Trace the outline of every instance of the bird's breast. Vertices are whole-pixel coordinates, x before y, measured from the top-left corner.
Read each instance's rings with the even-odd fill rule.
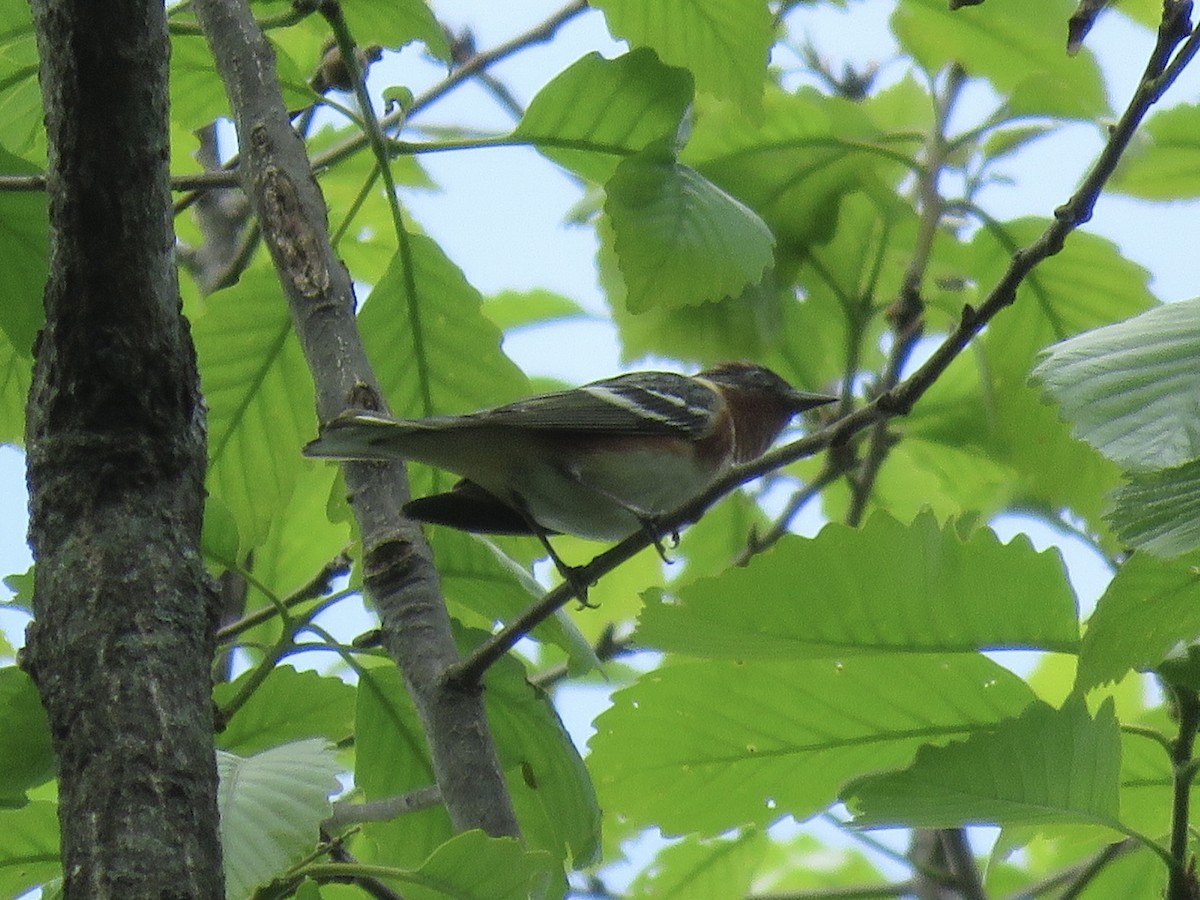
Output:
[[[729,467],[730,451],[715,457],[695,442],[631,438],[623,441],[611,440],[586,446],[563,447],[546,455],[562,460],[558,466],[533,465],[517,468],[516,487],[534,518],[546,528],[604,541],[617,541],[637,531],[644,520],[656,518],[675,510],[700,493]]]

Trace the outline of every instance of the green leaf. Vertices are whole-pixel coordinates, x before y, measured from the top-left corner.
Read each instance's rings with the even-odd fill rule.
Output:
[[[32,360],[26,355],[18,353],[4,335],[0,333],[0,444],[24,445],[25,410],[32,379]]]
[[[629,898],[643,898],[657,900],[680,900],[701,897],[742,897],[751,893],[751,884],[771,842],[761,831],[751,829],[733,839],[703,840],[690,836],[660,852],[651,868],[641,872],[631,885],[628,894]]]
[[[988,369],[1025,380],[1029,369],[1047,344],[1135,315],[1159,305],[1148,289],[1149,272],[1127,258],[1113,241],[1083,232],[1072,233],[1062,252],[1039,264],[1020,286],[1015,304],[991,322],[981,342],[987,349]],[[975,234],[966,263],[972,277],[989,287],[1001,279],[1017,249],[1034,244],[1050,223],[1044,219],[1028,218],[993,225]]]
[[[203,36],[197,35],[173,35],[171,42],[170,75],[170,107],[172,122],[191,131],[204,126],[221,117],[230,118],[230,108],[224,88],[216,71],[213,57]]]
[[[698,89],[738,104],[753,116],[760,108],[770,48],[774,40],[773,16],[765,0],[597,0],[591,5],[602,10],[614,38],[627,40],[631,46],[652,48],[665,63],[688,69],[695,78]]]
[[[46,146],[41,92],[38,81],[38,58],[35,34],[29,4],[16,0],[1,0],[0,5],[0,22],[4,22],[0,40],[0,120],[5,124],[0,136],[0,156],[9,153],[44,166]],[[6,164],[0,170],[12,175]]]
[[[694,129],[680,159],[755,211],[768,223],[779,245],[776,255],[799,260],[811,244],[829,239],[837,222],[839,201],[845,195],[861,189],[891,184],[916,168],[912,158],[916,143],[886,140],[865,109],[848,101],[826,97],[808,88],[793,94],[770,88],[765,97],[762,123],[748,125],[741,109],[735,104],[698,101]]]
[[[355,785],[365,801],[381,800],[432,785],[434,780],[426,743],[416,712],[394,665],[377,665],[360,675],[357,691],[355,715]],[[429,853],[454,835],[444,808],[437,806],[387,822],[364,823],[363,832],[378,849],[379,857],[394,865],[416,866]]]
[[[992,321],[976,344],[980,354],[960,357],[898,427],[907,436],[916,435],[983,458],[982,470],[970,480],[978,483],[978,509],[989,511],[995,503],[1017,505],[1057,516],[1068,508],[1094,532],[1105,535],[1103,494],[1119,483],[1119,468],[1083,442],[1073,438],[1054,407],[1047,405],[1027,382],[1036,356],[1047,343],[1142,311],[1155,303],[1146,288],[1147,272],[1123,258],[1112,242],[1077,232],[1062,253],[1036,268],[1019,290],[1016,303]],[[1034,241],[1046,224],[1036,220],[1020,220],[982,230],[973,240],[967,270],[984,285],[994,284],[1006,269],[1014,251]]]
[[[631,157],[621,163],[607,185],[605,209],[614,228],[616,257],[627,288],[626,302],[630,311],[637,314],[656,307],[669,308],[688,307],[736,296],[760,281],[772,263],[774,240],[768,227],[753,211],[692,170],[654,152]]]
[[[223,731],[217,735],[217,746],[227,751],[248,755],[298,739],[321,737],[333,744],[344,739],[352,732],[354,714],[355,688],[336,677],[323,676],[311,671],[300,672],[287,664],[274,668],[247,702],[236,711]],[[220,707],[237,695],[254,672],[249,671],[230,683],[222,683],[214,686],[214,702]]]
[[[601,819],[599,807],[588,771],[546,694],[529,684],[524,666],[514,657],[506,657],[489,672],[485,682],[488,721],[491,727],[526,846],[547,851],[554,861],[582,868],[599,860]]]
[[[995,161],[1018,152],[1032,143],[1056,130],[1056,126],[1049,124],[1036,124],[1034,125],[1021,125],[997,129],[989,133],[981,148],[984,155],[989,161]]]
[[[170,66],[170,106],[172,123],[177,128],[191,132],[207,125],[219,118],[231,119],[231,112],[224,85],[217,72],[214,60],[205,38],[200,35],[177,35],[172,35]],[[290,55],[276,52],[274,59],[276,69],[280,79],[284,102],[291,109],[301,109],[311,105],[314,99],[313,93],[307,85],[307,76],[297,68]]]
[[[714,576],[727,571],[744,553],[752,535],[763,531],[770,523],[760,506],[745,492],[738,490],[707,511],[699,521],[684,531],[678,548],[670,554],[672,560],[682,562],[682,567],[676,564],[665,570],[671,578],[672,590],[708,576]]]
[[[398,252],[365,303],[359,322],[365,345],[393,413],[398,417],[417,418],[440,414],[468,412],[515,399],[526,392],[526,379],[500,349],[501,333],[480,311],[482,298],[433,240],[421,235],[409,235],[412,272],[405,271],[405,254]]]
[[[527,846],[548,851],[555,861],[571,859],[582,865],[597,854],[599,834],[599,811],[585,767],[544,695],[528,684],[524,670],[518,661],[508,656],[489,671],[484,684],[488,719]],[[367,801],[395,796],[433,783],[424,734],[395,666],[373,667],[359,682],[356,722],[356,783]],[[367,823],[363,828],[380,849],[381,858],[412,866],[452,835],[445,809],[437,807],[385,823]],[[468,636],[477,644],[483,634],[474,631]]]
[[[421,41],[432,55],[448,63],[452,59],[446,35],[425,0],[355,0],[344,5],[345,19],[356,42],[361,46],[377,44],[390,49],[398,49],[414,41]]]
[[[614,694],[612,707],[597,719],[589,760],[606,813],[663,829],[664,833],[712,835],[748,823],[766,825],[787,814],[802,820],[831,803],[843,783],[853,776],[907,764],[922,744],[941,743],[1016,715],[1034,698],[1028,688],[1011,673],[979,655],[952,657],[898,654],[885,657],[850,657],[842,660],[698,661],[673,663],[642,677],[637,683]]]
[[[497,621],[510,622],[546,593],[525,569],[510,559],[492,542],[479,536],[447,528],[429,527],[428,532],[443,590],[448,601],[478,613],[481,618],[480,627],[490,628]],[[532,638],[557,645],[571,657],[571,670],[579,674],[599,664],[591,647],[563,609],[531,631]]]
[[[217,766],[219,778],[218,799],[227,899],[236,900],[249,897],[256,887],[279,875],[314,848],[318,840],[320,823],[330,815],[329,795],[341,787],[336,776],[341,770],[332,752],[322,740],[308,740],[279,746],[247,758],[217,750]]]
[[[1189,643],[1200,637],[1200,583],[1194,558],[1166,561],[1136,553],[1119,569],[1098,603],[1082,642],[1076,686],[1077,690],[1085,690],[1120,678],[1131,669],[1149,669],[1161,662],[1177,645]]]
[[[1071,58],[1064,51],[1066,23],[1073,9],[1070,0],[1012,0],[1001,5],[981,5],[952,9],[941,0],[908,0],[897,5],[891,25],[903,49],[912,55],[929,72],[936,72],[950,64],[962,65],[970,75],[988,79],[1001,94],[1009,95],[1008,107],[1014,114],[1056,116],[1093,119],[1109,113],[1103,79],[1090,50],[1084,49]]]
[[[34,338],[44,319],[43,293],[47,278],[48,233],[49,229],[47,199],[43,192],[0,192],[0,258],[5,260],[4,276],[0,281],[0,332],[14,352],[25,359],[31,358]],[[27,175],[42,174],[40,169],[0,149],[0,175]]]
[[[25,804],[25,791],[54,777],[55,763],[48,721],[37,690],[29,676],[15,666],[0,668],[0,719],[5,725],[0,731],[0,806],[17,806]]]
[[[0,808],[0,831],[5,837],[0,843],[0,897],[19,897],[29,890],[61,875],[58,809],[56,802],[36,801],[14,810]]]
[[[1112,191],[1147,200],[1172,201],[1200,197],[1200,104],[1180,104],[1171,108],[1159,110],[1147,118],[1129,149],[1122,157],[1109,186]]]
[[[759,359],[781,339],[784,299],[767,284],[753,286],[736,297],[680,308],[651,308],[635,314],[626,303],[627,289],[613,244],[614,236],[610,221],[604,217],[597,225],[600,239],[597,261],[601,283],[606,292],[613,320],[619,331],[623,362],[628,363],[647,356],[668,356],[709,365],[733,359]]]
[[[243,552],[263,542],[274,520],[287,506],[298,475],[312,465],[301,456],[300,447],[316,433],[312,380],[292,326],[287,306],[273,272],[261,265],[246,272],[238,284],[209,298],[208,311],[192,325],[200,366],[202,387],[208,407],[209,467],[207,485],[210,494],[223,502],[238,524]]]
[[[934,828],[966,824],[1039,825],[1077,822],[1101,824],[1120,830],[1118,802],[1120,759],[1120,734],[1111,699],[1104,701],[1093,720],[1080,697],[1057,710],[1038,702],[1014,719],[945,747],[923,749],[905,771],[866,777],[847,786],[841,797],[856,814],[854,824],[867,827],[897,824]]]
[[[512,136],[532,142],[542,154],[584,178],[601,184],[609,179],[621,158],[638,152],[656,142],[673,142],[692,98],[692,80],[685,71],[662,64],[652,51],[635,50],[611,61],[595,53],[588,54],[559,74],[536,95]]]
[[[1050,348],[1033,373],[1073,425],[1073,433],[1125,468],[1136,471],[1155,470],[1179,465],[1200,458],[1200,433],[1194,425],[1195,397],[1200,390],[1200,373],[1196,373],[1195,360],[1200,351],[1200,298],[1157,307],[1126,321],[1078,335]]]
[[[1200,459],[1174,468],[1130,475],[1127,482],[1109,495],[1111,503],[1108,518],[1123,545],[1165,557],[1177,556],[1200,547]]]
[[[281,601],[309,587],[326,566],[351,545],[351,526],[347,520],[331,521],[328,511],[328,504],[338,473],[336,465],[316,463],[298,475],[288,504],[272,523],[266,538],[255,550],[251,563],[253,582],[247,586],[245,612],[252,612],[271,604],[271,597]],[[281,635],[278,618],[244,636],[248,640],[273,641]]]
[[[1072,652],[1078,645],[1077,605],[1057,550],[1035,551],[1023,535],[1003,545],[989,529],[978,529],[965,541],[926,512],[908,526],[878,512],[860,530],[830,523],[813,540],[789,536],[745,566],[682,588],[677,601],[648,603],[638,623],[638,644],[696,656],[741,659],[841,658],[848,654],[888,652],[971,652],[982,649],[1035,648]]]
[[[557,871],[550,854],[538,851],[526,851],[518,840],[511,838],[492,838],[477,829],[456,835],[438,847],[418,869],[407,872],[398,871],[392,876],[383,875],[384,880],[398,882],[404,885],[403,896],[409,900],[522,900],[544,896],[547,883]]]
[[[8,607],[23,610],[32,616],[33,604],[33,596],[35,581],[35,566],[31,565],[24,573],[13,573],[3,577],[3,585],[9,590],[13,592],[13,596],[3,601]]]
[[[802,832],[788,838],[774,834],[768,844],[766,858],[755,878],[754,887],[758,895],[802,896],[805,892],[819,896],[819,890],[852,885],[883,885],[887,881],[873,863],[866,844],[853,844],[835,839],[819,838],[809,833]]]
[[[546,289],[534,289],[526,291],[506,290],[485,299],[482,308],[484,315],[506,334],[521,328],[536,326],[572,319],[592,318],[577,302],[565,296]]]

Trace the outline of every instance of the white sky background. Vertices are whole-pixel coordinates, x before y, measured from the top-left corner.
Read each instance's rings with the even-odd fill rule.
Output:
[[[594,231],[561,224],[579,196],[577,185],[530,149],[506,148],[435,154],[421,159],[441,188],[439,193],[406,193],[403,200],[413,217],[433,236],[485,296],[507,289],[547,288],[562,293],[602,316],[604,308],[596,281]],[[1116,197],[1103,197],[1087,229],[1116,241],[1125,254],[1154,273],[1153,290],[1167,302],[1200,294],[1193,264],[1200,204],[1143,204]],[[1078,125],[1034,144],[1004,166],[1017,185],[990,187],[978,200],[999,220],[1026,215],[1047,216],[1067,198],[1102,145],[1096,129]],[[860,69],[869,63],[882,63],[885,83],[903,74],[886,24],[895,0],[851,0],[849,11],[801,6],[788,19],[797,41],[807,35],[835,71],[846,61]],[[618,372],[618,351],[613,328],[602,319],[524,330],[505,343],[505,349],[526,372],[579,383]],[[614,57],[624,46],[610,40],[602,16],[591,11],[571,21],[551,43],[537,45],[499,64],[493,72],[525,105],[549,78],[592,49]],[[1153,42],[1153,34],[1132,28],[1118,13],[1103,15],[1087,41],[1108,76],[1111,104],[1118,113],[1131,94]],[[472,26],[478,49],[488,49],[542,21],[562,4],[538,0],[512,4],[433,1],[433,6],[451,27]],[[25,571],[31,561],[23,539],[27,525],[22,453],[0,447],[0,575]],[[509,130],[514,123],[483,88],[468,82],[421,115],[420,122]],[[1009,518],[998,529],[1005,538],[1019,530],[1030,530],[1037,547],[1060,542],[1085,609],[1091,608],[1110,574],[1090,553],[1025,520]],[[377,66],[371,76],[376,95],[390,84],[406,84],[416,93],[439,80],[445,70],[424,61],[419,48],[409,48],[396,60]],[[605,701],[586,692],[565,716],[577,740],[586,739],[589,722]],[[1200,64],[1164,97],[1164,106],[1191,100],[1200,92]],[[959,124],[978,120],[990,99],[982,89],[969,92],[959,108]],[[15,645],[22,643],[26,616],[0,607],[0,627]],[[775,64],[788,70],[799,66],[794,54],[777,50]],[[11,593],[0,586],[0,602]]]

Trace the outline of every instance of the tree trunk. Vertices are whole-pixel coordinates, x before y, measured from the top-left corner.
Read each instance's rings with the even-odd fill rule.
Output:
[[[47,708],[58,758],[60,814],[66,897],[222,898],[209,668],[213,650],[215,596],[199,557],[206,457],[203,412],[193,349],[178,299],[168,177],[167,75],[168,45],[164,7],[153,0],[118,0],[102,7],[80,0],[33,0],[49,146],[50,273],[45,295],[46,325],[39,339],[28,411],[28,478],[31,497],[30,541],[36,557],[35,622],[30,626],[25,661]]]

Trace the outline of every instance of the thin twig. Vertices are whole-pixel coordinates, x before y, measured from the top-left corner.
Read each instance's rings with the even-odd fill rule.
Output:
[[[935,120],[926,141],[925,162],[917,178],[918,198],[921,210],[916,244],[904,276],[899,296],[888,312],[895,326],[892,348],[880,384],[882,390],[889,390],[899,383],[903,370],[923,332],[924,307],[922,285],[932,254],[934,241],[943,219],[945,205],[939,189],[941,174],[948,161],[949,145],[947,134],[948,120],[966,82],[966,72],[957,65],[949,69],[943,95],[937,99]],[[876,479],[894,443],[885,420],[873,426],[865,459],[851,482],[851,503],[846,518],[847,525],[856,526],[861,522]]]
[[[330,817],[322,824],[325,829],[334,830],[358,823],[391,821],[403,815],[431,808],[441,803],[441,793],[437,785],[432,785],[397,796],[375,801],[357,803],[346,801],[334,802]]]
[[[1200,697],[1194,689],[1169,685],[1178,721],[1178,733],[1172,749],[1173,777],[1173,794],[1170,848],[1170,854],[1176,865],[1170,869],[1166,900],[1192,900],[1195,896],[1195,875],[1188,863],[1188,847],[1191,786],[1195,775],[1193,752],[1197,731],[1200,726]]]
[[[1030,900],[1063,886],[1065,891],[1058,896],[1058,900],[1070,900],[1080,896],[1086,887],[1109,863],[1141,847],[1140,843],[1131,837],[1108,845],[1089,860],[1066,869],[1040,881],[1013,895],[1011,900]]]
[[[853,887],[838,887],[787,892],[755,893],[746,895],[746,900],[871,900],[875,898],[901,897],[910,895],[914,886],[912,882],[905,881],[885,884]]]
[[[329,591],[329,582],[335,578],[347,574],[350,568],[350,559],[342,552],[324,565],[320,571],[309,583],[280,602],[280,606],[286,610],[307,601],[315,599]],[[217,633],[218,644],[223,643],[280,614],[280,608],[273,605],[261,608],[222,628]]]

